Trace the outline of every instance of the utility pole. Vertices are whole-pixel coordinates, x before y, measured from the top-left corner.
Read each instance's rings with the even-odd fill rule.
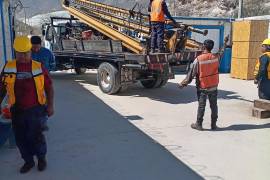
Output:
[[[174,0],[174,16],[177,16],[176,9],[176,0]]]
[[[243,16],[243,0],[239,0],[239,7],[238,14],[238,18],[242,18]]]

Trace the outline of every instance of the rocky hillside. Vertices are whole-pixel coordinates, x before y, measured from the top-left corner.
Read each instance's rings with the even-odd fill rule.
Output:
[[[219,17],[233,17],[237,15],[238,0],[166,0],[167,3],[172,13],[173,14],[185,16],[196,16]],[[61,10],[60,0],[21,0],[24,6],[31,8],[27,8],[27,12],[28,18],[38,14],[46,13],[54,11]],[[245,4],[244,5],[245,9],[244,12],[245,16],[254,16],[258,15],[269,14],[269,8],[270,0],[244,0]],[[96,1],[113,5],[126,8],[132,8],[136,2],[140,4],[141,9],[145,11],[148,4],[150,0],[96,0]]]
[[[34,16],[34,15],[46,13],[56,11],[61,10],[61,0],[20,0],[26,8],[27,7],[28,7],[26,11],[27,11],[27,16],[30,17]]]

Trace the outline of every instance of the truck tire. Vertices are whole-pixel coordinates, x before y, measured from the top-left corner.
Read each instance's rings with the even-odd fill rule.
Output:
[[[155,79],[147,80],[142,80],[141,82],[142,86],[148,89],[156,88],[160,88],[159,87],[162,81],[162,78],[160,76],[156,76],[156,77],[153,78]]]
[[[116,67],[109,63],[102,63],[99,67],[98,69],[97,80],[99,87],[101,90],[103,92],[107,94],[114,94],[118,93],[121,87],[120,82],[120,76],[119,72]]]
[[[86,73],[87,69],[88,68],[75,68],[75,71],[77,75],[81,75]]]

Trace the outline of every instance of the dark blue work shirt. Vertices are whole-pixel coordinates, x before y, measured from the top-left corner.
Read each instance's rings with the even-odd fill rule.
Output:
[[[258,79],[256,80],[262,81],[269,80],[270,78],[269,76],[268,78],[268,68],[270,61],[270,57],[267,55],[263,55],[260,59],[260,66],[258,74],[256,78]]]
[[[49,49],[42,47],[41,47],[40,51],[36,53],[34,52],[32,52],[32,59],[39,62],[43,64],[45,68],[49,71],[51,71],[55,70],[56,62],[55,63],[55,58],[53,54]]]

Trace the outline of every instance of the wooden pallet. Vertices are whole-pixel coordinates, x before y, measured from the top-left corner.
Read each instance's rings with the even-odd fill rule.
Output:
[[[259,99],[261,100],[255,100],[254,103],[254,109],[253,107],[252,113],[253,117],[255,117],[261,119],[270,118],[270,101],[266,100]]]

